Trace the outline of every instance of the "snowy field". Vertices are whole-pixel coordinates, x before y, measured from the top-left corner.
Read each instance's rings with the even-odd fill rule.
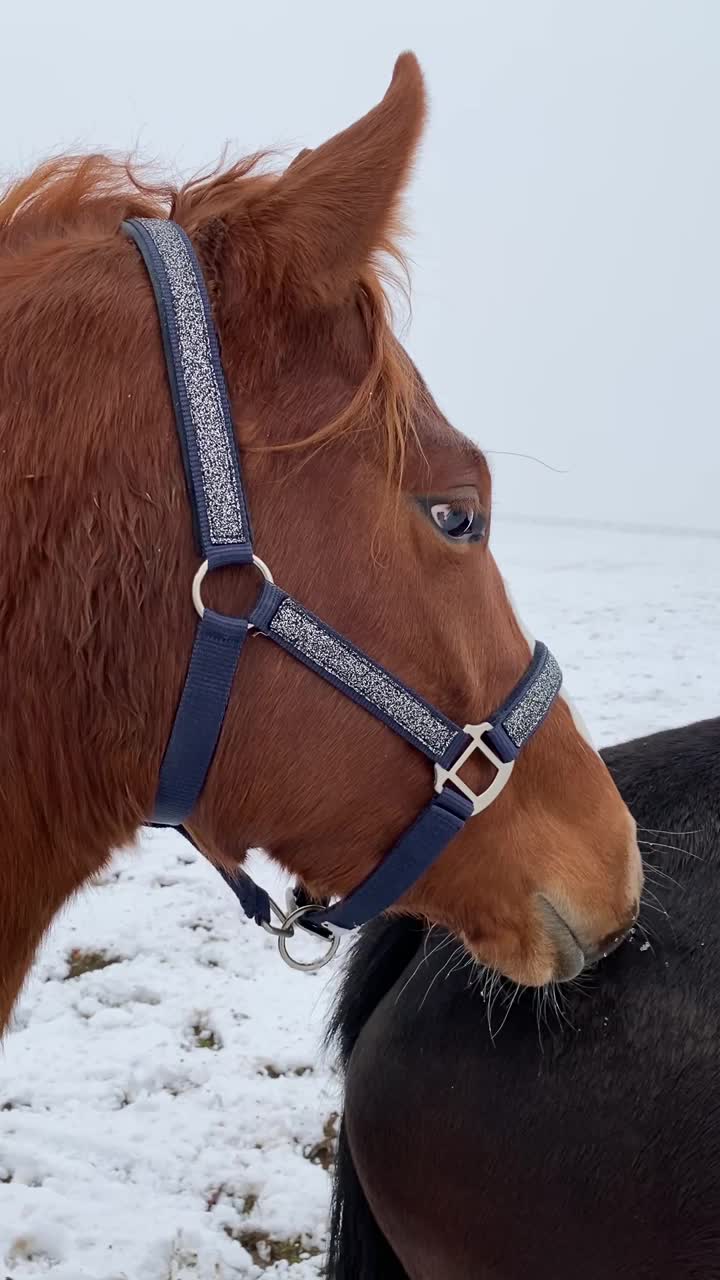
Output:
[[[219,877],[171,834],[152,832],[134,852],[119,855],[103,884],[79,898],[57,923],[27,984],[0,1066],[0,1280],[217,1280],[265,1276],[309,1280],[320,1275],[338,1089],[331,1063],[321,1053],[323,1022],[335,979],[332,975],[301,976],[280,964],[271,938],[245,921]],[[566,682],[600,744],[720,713],[716,654],[720,623],[720,538],[497,522],[494,549],[526,622],[561,658]]]

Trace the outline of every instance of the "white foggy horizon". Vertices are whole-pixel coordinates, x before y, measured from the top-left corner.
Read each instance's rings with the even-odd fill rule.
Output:
[[[229,142],[231,156],[275,146],[293,152],[320,142],[368,110],[385,92],[397,54],[409,47],[420,57],[430,96],[430,119],[406,203],[413,236],[405,243],[412,269],[412,322],[400,333],[447,416],[487,451],[495,477],[495,513],[541,520],[583,521],[720,533],[720,169],[716,139],[720,122],[720,6],[711,0],[516,0],[512,4],[365,0],[362,7],[269,0],[261,7],[223,0],[153,6],[130,0],[119,10],[81,0],[37,3],[4,13],[0,85],[0,171],[4,181],[56,152],[95,149],[129,152],[182,175],[211,167]]]

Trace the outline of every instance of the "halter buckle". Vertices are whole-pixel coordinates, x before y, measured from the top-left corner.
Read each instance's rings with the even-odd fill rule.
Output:
[[[494,728],[490,721],[479,724],[466,724],[463,731],[472,739],[456,761],[447,769],[438,764],[435,765],[435,791],[440,793],[448,781],[472,803],[472,811],[475,816],[490,806],[507,784],[514,767],[514,761],[503,762],[486,742],[483,735]],[[475,751],[479,751],[493,766],[496,771],[495,777],[484,791],[478,794],[460,777],[459,771],[467,762]]]

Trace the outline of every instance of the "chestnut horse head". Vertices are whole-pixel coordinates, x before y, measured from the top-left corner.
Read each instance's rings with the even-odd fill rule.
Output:
[[[63,900],[101,866],[115,846],[131,841],[151,810],[160,766],[187,669],[195,620],[189,592],[197,562],[153,295],[137,252],[118,230],[125,219],[172,217],[192,239],[207,281],[233,407],[258,551],[286,589],[459,723],[482,721],[505,698],[529,663],[530,651],[489,548],[490,476],[483,455],[446,421],[391,331],[377,256],[397,253],[398,206],[422,130],[425,108],[422,76],[413,56],[405,54],[381,103],[365,117],[276,176],[250,161],[179,189],[148,185],[103,156],[53,161],[8,191],[0,206],[0,584],[1,825],[3,832],[0,902],[8,949],[0,957],[0,1018],[10,1005],[42,932]],[[398,906],[452,928],[484,962],[532,985],[573,974],[631,924],[642,877],[633,824],[602,762],[580,732],[567,703],[559,698],[494,806],[472,820]],[[428,797],[429,766],[410,746],[258,635],[245,646],[219,744],[190,828],[210,858],[229,867],[259,845],[318,894],[344,894],[366,876]],[[229,615],[246,611],[256,589],[251,573],[225,569],[205,585],[208,602]]]

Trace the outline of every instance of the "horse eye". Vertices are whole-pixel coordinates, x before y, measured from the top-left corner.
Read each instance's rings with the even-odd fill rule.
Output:
[[[469,506],[447,503],[435,503],[430,506],[429,513],[432,519],[439,529],[450,539],[465,542],[477,540],[483,536],[485,521],[484,514]]]

